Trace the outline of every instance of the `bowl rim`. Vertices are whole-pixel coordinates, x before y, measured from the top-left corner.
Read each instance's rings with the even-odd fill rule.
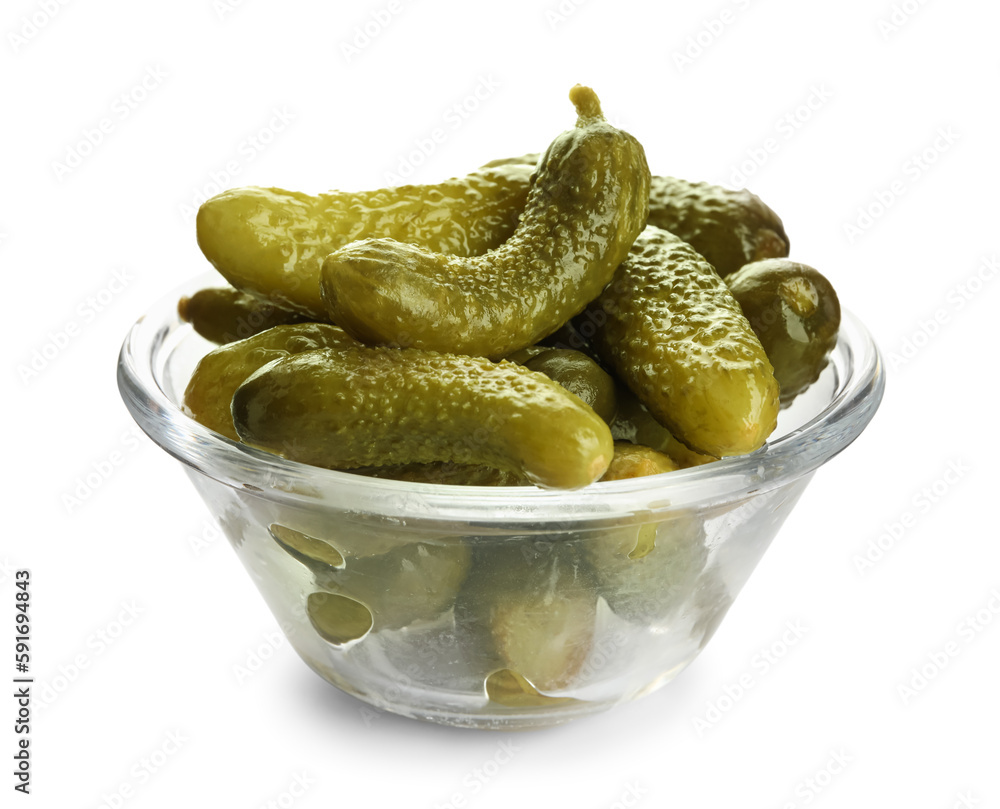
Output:
[[[412,523],[473,523],[484,529],[511,525],[551,527],[552,523],[606,522],[630,514],[649,518],[662,512],[739,501],[782,486],[810,474],[848,446],[867,426],[881,402],[885,384],[884,362],[868,329],[849,311],[841,307],[841,327],[831,361],[838,360],[849,372],[839,376],[834,396],[821,413],[750,454],[725,458],[700,466],[645,477],[594,483],[576,490],[550,490],[533,487],[467,486],[399,481],[310,466],[241,444],[202,426],[173,401],[160,384],[158,360],[193,328],[177,314],[177,300],[201,288],[224,283],[213,270],[188,279],[151,306],[131,327],[121,347],[117,369],[118,387],[126,406],[139,426],[157,445],[190,468],[232,488],[256,493],[263,498],[310,508],[321,506]]]

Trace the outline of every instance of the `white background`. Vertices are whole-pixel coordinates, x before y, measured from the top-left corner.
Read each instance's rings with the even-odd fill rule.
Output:
[[[2,804],[52,807],[446,806],[573,806],[815,806],[1000,807],[1000,547],[997,525],[997,280],[1000,112],[999,6],[986,0],[808,3],[785,0],[721,0],[667,4],[601,0],[478,4],[424,0],[348,3],[186,0],[167,4],[9,0],[0,15],[3,126],[0,243],[4,288],[5,525],[0,542],[0,676],[13,678],[13,570],[31,568],[35,692],[32,795],[11,801],[14,700],[2,706]],[[670,685],[641,701],[560,728],[510,737],[444,728],[368,711],[315,676],[275,634],[277,625],[176,463],[135,431],[115,386],[116,353],[130,323],[165,292],[208,267],[196,246],[191,212],[213,185],[275,185],[307,191],[379,187],[395,172],[422,183],[465,173],[488,159],[540,150],[573,120],[566,92],[577,81],[595,87],[610,118],[641,139],[653,172],[748,186],[782,215],[795,257],[820,269],[875,335],[887,359],[887,395],[869,430],[818,474],[706,651]],[[765,672],[759,652],[780,642],[790,622],[801,634]],[[446,134],[425,159],[408,157],[439,126]],[[932,677],[910,695],[899,691],[924,666]]]

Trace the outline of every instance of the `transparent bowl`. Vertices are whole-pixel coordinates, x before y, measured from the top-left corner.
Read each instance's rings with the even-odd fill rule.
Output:
[[[317,673],[338,688],[381,709],[424,720],[475,728],[524,729],[561,723],[648,694],[676,676],[704,647],[818,467],[849,445],[870,421],[882,397],[884,378],[879,352],[862,324],[844,311],[838,344],[822,377],[782,413],[773,439],[758,452],[672,473],[596,484],[574,491],[422,484],[372,478],[300,464],[236,443],[196,423],[181,410],[182,393],[197,361],[213,347],[176,316],[178,297],[219,282],[212,272],[175,289],[135,324],[123,344],[118,369],[119,388],[127,407],[145,433],[180,462],[220,525],[297,653]]]

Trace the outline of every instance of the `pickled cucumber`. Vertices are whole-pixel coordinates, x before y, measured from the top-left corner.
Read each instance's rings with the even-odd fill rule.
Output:
[[[767,258],[788,256],[789,242],[780,217],[755,195],[745,189],[736,191],[702,182],[690,182],[668,177],[656,177],[651,186],[649,224],[670,232],[689,244],[713,266],[721,277],[725,277],[747,263]]]
[[[309,567],[319,566],[325,568],[342,569],[345,565],[345,560],[341,552],[328,542],[280,524],[274,523],[269,526],[269,532],[277,544],[291,556]]]
[[[195,331],[207,340],[221,345],[250,337],[274,326],[303,321],[303,316],[280,308],[267,301],[230,287],[226,288],[208,288],[200,290],[189,297],[183,297],[178,303],[178,313],[181,319],[191,323]]]
[[[545,349],[524,360],[522,364],[531,370],[544,374],[586,402],[606,423],[611,424],[617,411],[616,385],[614,379],[592,359],[581,352],[567,349]],[[530,351],[530,347],[521,351]]]
[[[464,464],[445,462],[435,463],[416,463],[357,468],[350,471],[372,477],[420,483],[471,486],[505,486],[528,485],[527,479],[518,474],[483,465]]]
[[[217,347],[201,359],[190,378],[184,394],[184,410],[201,424],[233,440],[239,440],[233,425],[231,410],[232,396],[241,383],[255,371],[272,360],[292,354],[319,348],[357,345],[356,341],[339,328],[330,324],[303,323],[277,326],[247,339]]]
[[[485,255],[468,258],[447,256],[416,245],[385,239],[364,239],[334,252],[323,262],[321,285],[330,318],[364,342],[498,358],[537,342],[577,314],[604,288],[647,220],[650,176],[642,146],[631,136],[605,122],[597,97],[591,89],[577,85],[569,94],[578,114],[577,127],[558,136],[542,157],[517,230],[506,243]]]
[[[667,455],[645,446],[635,444],[625,441],[615,441],[614,456],[607,471],[601,480],[606,481],[627,479],[674,471],[680,468],[680,465]]]
[[[671,433],[694,451],[718,457],[748,453],[760,447],[776,425],[779,390],[765,352],[735,300],[711,265],[686,243],[666,231],[650,226],[641,234],[607,288],[579,320],[594,331],[593,344],[601,356],[650,411]]]
[[[703,525],[699,518],[687,512],[681,512],[656,521],[597,532],[583,538],[582,543],[586,558],[598,583],[598,591],[617,614],[626,619],[641,622],[665,623],[694,595],[697,581],[707,562],[708,556]]]
[[[469,548],[461,543],[438,544],[427,542],[410,542],[396,547],[385,553],[348,560],[343,570],[330,566],[313,568],[317,585],[329,592],[348,598],[369,609],[373,617],[372,630],[397,629],[421,620],[431,620],[451,608],[469,571],[471,555]]]
[[[350,598],[337,594],[320,591],[309,594],[306,601],[306,613],[312,626],[324,641],[335,646],[342,646],[365,637],[373,627],[373,615],[366,606]]]
[[[474,567],[456,606],[456,615],[465,629],[483,633],[488,637],[493,656],[483,662],[498,669],[509,669],[524,678],[535,689],[552,692],[569,686],[583,665],[593,645],[597,608],[593,581],[574,543],[521,540],[511,538],[500,546],[481,550],[474,560]]]
[[[357,193],[337,192],[315,195],[275,188],[246,187],[229,190],[208,200],[199,209],[196,222],[198,243],[207,259],[234,287],[264,297],[285,308],[325,321],[328,315],[320,296],[319,278],[322,261],[331,252],[361,238],[384,237],[421,245],[438,252],[463,256],[479,255],[505,242],[515,230],[527,196],[533,166],[518,163],[494,168],[486,168],[436,185],[406,186]]]
[[[327,349],[290,356],[264,366],[240,386],[232,398],[232,413],[237,433],[243,441],[305,463],[340,468],[441,461],[483,464],[522,476],[541,487],[574,488],[589,484],[604,474],[614,452],[609,427],[583,401],[543,375],[507,362],[496,364],[480,358],[439,354],[420,350],[357,347],[339,350]]]
[[[566,697],[555,697],[540,693],[522,674],[507,668],[502,668],[488,675],[484,683],[486,695],[491,701],[503,706],[516,709],[535,708],[547,708],[555,706],[566,706],[581,703],[577,699]]]
[[[612,435],[616,442],[625,441],[638,445],[646,446],[668,456],[681,468],[697,466],[717,460],[715,457],[695,452],[674,437],[669,430],[659,423],[631,391],[619,382],[616,387],[616,399],[618,407],[614,420],[610,424]]]
[[[268,530],[278,546],[311,571],[316,586],[322,588],[329,599],[310,598],[309,613],[315,627],[330,642],[342,643],[354,637],[354,630],[360,626],[363,630],[397,629],[418,620],[430,619],[451,608],[469,570],[471,553],[467,546],[454,542],[437,543],[408,541],[401,538],[395,543],[380,542],[374,553],[343,554],[329,542],[279,524],[272,524]],[[366,626],[364,612],[370,614]]]
[[[668,176],[652,175],[650,183],[650,203],[648,224],[667,230],[691,245],[714,266],[717,272],[724,277],[748,263],[772,257],[786,257],[789,252],[789,241],[779,216],[758,197],[745,189],[737,191],[702,182],[693,182]],[[537,153],[487,163],[486,167],[519,165],[533,167],[538,161]]]
[[[812,267],[785,259],[773,259],[749,264],[727,278],[726,282],[759,339],[773,367],[780,389],[780,403],[783,408],[819,378],[837,341],[840,322],[840,304],[834,288],[824,276]]]

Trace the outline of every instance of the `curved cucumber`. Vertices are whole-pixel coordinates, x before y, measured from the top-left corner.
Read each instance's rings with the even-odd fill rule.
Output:
[[[385,239],[363,240],[332,253],[323,263],[322,288],[330,318],[362,341],[497,358],[533,344],[559,328],[599,294],[645,224],[648,213],[649,173],[644,152],[638,140],[605,122],[595,92],[578,84],[569,94],[578,112],[577,127],[558,136],[542,157],[518,228],[506,243],[485,255],[466,258],[443,255],[418,246]]]

